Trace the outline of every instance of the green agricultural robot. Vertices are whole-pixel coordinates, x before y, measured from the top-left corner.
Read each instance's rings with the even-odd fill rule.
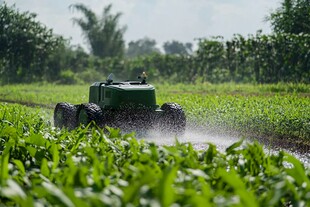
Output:
[[[144,73],[139,77],[140,81],[133,81],[113,82],[113,74],[110,74],[105,82],[95,82],[90,86],[89,95],[89,103],[85,103],[77,105],[64,102],[57,104],[54,111],[54,126],[60,128],[65,127],[71,130],[82,124],[87,125],[91,123],[95,124],[100,127],[104,127],[107,126],[121,129],[128,132],[132,131],[141,132],[145,132],[149,130],[153,130],[176,135],[180,135],[184,133],[186,125],[186,116],[181,106],[176,103],[165,103],[160,107],[156,103],[155,88],[146,82],[146,74]]]

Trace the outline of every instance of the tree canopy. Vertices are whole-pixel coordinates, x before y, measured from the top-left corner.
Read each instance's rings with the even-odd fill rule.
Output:
[[[192,53],[192,43],[186,43],[184,44],[178,41],[172,40],[174,41],[169,42],[169,41],[164,43],[163,47],[165,51],[165,54],[175,54],[184,55],[188,55]]]
[[[79,25],[83,31],[83,35],[88,41],[92,55],[79,48],[73,47],[61,37],[54,35],[52,31],[36,20],[36,15],[29,12],[20,12],[13,6],[8,6],[4,3],[0,5],[0,84],[27,82],[46,81],[58,83],[70,83],[91,82],[112,72],[117,73],[119,77],[135,77],[139,73],[147,69],[149,75],[161,81],[166,80],[178,82],[188,82],[197,83],[205,81],[215,83],[230,81],[247,83],[251,82],[260,83],[295,82],[309,83],[309,73],[310,61],[309,56],[310,34],[309,29],[310,21],[309,0],[283,0],[282,6],[268,16],[274,30],[274,34],[264,36],[260,31],[255,35],[242,36],[237,34],[230,40],[225,40],[220,36],[209,39],[199,39],[198,50],[192,53],[192,43],[183,43],[176,41],[165,42],[163,46],[165,54],[161,54],[155,39],[146,38],[129,42],[126,52],[128,58],[124,58],[125,48],[123,37],[126,28],[117,26],[121,13],[111,14],[111,4],[104,8],[100,17],[82,4],[75,4],[70,6],[83,14],[82,18],[74,18],[73,22]]]
[[[0,5],[0,76],[3,82],[9,83],[20,82],[28,82],[41,80],[44,75],[46,63],[49,57],[57,48],[59,46],[64,44],[63,38],[54,35],[52,30],[47,28],[39,22],[35,20],[36,16],[35,14],[27,12],[21,12],[16,10],[15,6],[9,6],[5,3]]]
[[[126,30],[126,27],[119,27],[119,20],[121,16],[121,13],[111,14],[112,5],[110,4],[103,9],[102,16],[98,16],[89,8],[82,4],[74,4],[70,6],[70,7],[82,13],[85,16],[81,18],[73,18],[73,22],[80,26],[83,32],[84,36],[89,44],[92,54],[99,57],[113,57],[117,56],[122,57],[124,53],[125,46],[125,42],[123,38],[123,35]]]
[[[129,42],[127,51],[126,53],[127,57],[134,57],[148,55],[155,53],[160,53],[160,51],[156,46],[156,40],[145,37],[145,38],[134,41]]]
[[[310,34],[310,1],[308,0],[283,0],[280,7],[275,11],[270,14],[266,19],[271,22],[271,25],[275,33],[284,33],[299,34],[301,33]]]

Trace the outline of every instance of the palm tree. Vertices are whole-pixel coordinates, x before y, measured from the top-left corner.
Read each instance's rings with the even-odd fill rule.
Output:
[[[126,31],[126,27],[119,28],[118,23],[121,13],[118,13],[114,15],[111,12],[112,5],[110,3],[108,6],[104,7],[103,12],[101,17],[99,17],[92,11],[89,8],[82,4],[74,4],[69,7],[81,12],[85,16],[82,18],[73,18],[73,23],[77,24],[81,27],[84,36],[89,44],[91,51],[95,56],[104,57],[108,57],[123,56],[125,47],[125,43],[123,37],[124,32]]]

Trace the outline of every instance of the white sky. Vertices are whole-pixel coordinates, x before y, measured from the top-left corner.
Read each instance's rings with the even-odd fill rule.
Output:
[[[80,28],[76,25],[72,24],[72,17],[82,17],[81,13],[71,11],[68,6],[75,3],[83,3],[91,8],[96,14],[101,14],[104,7],[110,3],[114,4],[111,11],[124,13],[120,19],[120,25],[127,25],[127,30],[125,34],[125,39],[127,43],[132,40],[137,40],[146,37],[155,39],[160,46],[166,41],[177,40],[183,42],[191,42],[195,44],[194,39],[199,38],[221,35],[226,39],[231,39],[234,34],[240,34],[245,36],[249,34],[255,34],[257,30],[262,29],[264,33],[270,33],[270,27],[269,23],[264,22],[264,17],[277,8],[280,4],[280,0],[90,0],[86,1],[66,0],[5,0],[9,6],[13,4],[21,11],[29,11],[38,14],[37,19],[48,27],[53,29],[55,33],[71,39],[71,44],[79,44],[86,48],[85,40],[82,37]]]

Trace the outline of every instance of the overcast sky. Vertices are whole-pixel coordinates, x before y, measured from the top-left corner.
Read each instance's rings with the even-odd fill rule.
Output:
[[[264,33],[270,33],[270,27],[269,23],[264,22],[264,17],[279,6],[279,0],[90,0],[86,1],[66,0],[4,0],[10,5],[14,4],[21,11],[30,11],[38,14],[37,19],[48,27],[53,29],[55,33],[71,39],[71,44],[79,44],[86,48],[85,41],[82,37],[80,28],[76,25],[72,25],[72,17],[82,17],[81,13],[74,12],[69,9],[69,5],[82,2],[98,14],[102,13],[103,7],[111,3],[113,4],[112,12],[122,12],[123,14],[120,20],[120,25],[127,25],[127,30],[125,34],[125,39],[127,43],[132,40],[137,40],[146,37],[155,39],[159,45],[167,41],[176,40],[183,42],[190,42],[195,43],[193,39],[220,35],[227,39],[233,38],[233,34],[249,35],[247,34],[255,34],[257,30],[262,29]]]

